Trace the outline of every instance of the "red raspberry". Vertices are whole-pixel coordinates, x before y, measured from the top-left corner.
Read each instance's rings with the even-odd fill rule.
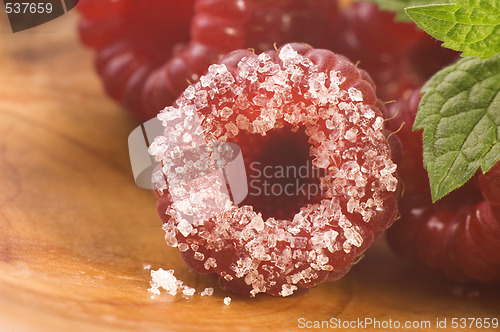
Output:
[[[97,50],[96,59],[96,65],[98,73],[102,78],[107,93],[114,99],[120,102],[131,111],[134,116],[141,120],[146,120],[154,116],[160,108],[155,111],[146,109],[142,98],[144,93],[146,83],[149,78],[161,76],[161,68],[187,44],[190,38],[190,22],[193,15],[194,0],[174,0],[167,1],[153,0],[147,1],[125,0],[81,0],[77,7],[82,15],[79,25],[80,36],[83,43]],[[177,95],[176,85],[181,85],[184,89],[184,81],[190,77],[177,78],[170,74],[168,81],[162,81],[164,89],[160,91],[154,91],[157,95],[154,100],[165,98],[171,102]],[[178,70],[173,64],[168,66],[172,70]],[[204,48],[198,48],[196,52],[205,52]]]
[[[363,48],[367,52],[365,61],[375,61],[374,55],[388,64],[408,54],[419,40],[423,38],[425,32],[417,28],[415,24],[411,23],[394,21],[395,16],[394,12],[380,10],[376,4],[368,2],[355,2],[343,12],[346,33],[342,39],[350,49]]]
[[[343,54],[354,60],[360,62],[359,66],[368,71],[378,87],[378,96],[384,100],[394,100],[399,98],[407,91],[412,90],[420,86],[431,76],[442,67],[458,58],[458,53],[441,47],[437,41],[418,28],[414,23],[393,21],[396,15],[392,12],[380,10],[377,5],[369,2],[355,2],[342,13],[342,19],[343,25],[336,37],[336,43],[333,50]]]
[[[399,165],[399,174],[405,191],[399,203],[402,218],[387,231],[387,240],[395,252],[416,262],[421,270],[442,274],[454,280],[463,281],[472,279],[482,281],[500,280],[500,202],[500,162],[485,174],[479,174],[460,188],[433,204],[431,198],[427,176],[422,161],[422,141],[421,132],[411,132],[420,99],[420,90],[416,90],[409,96],[388,107],[388,115],[395,117],[389,121],[390,129],[395,130],[403,123],[406,125],[397,133],[403,145],[403,160]]]
[[[480,188],[484,198],[491,204],[496,206],[500,206],[500,165],[497,164],[491,168],[485,176],[480,176],[479,179]]]
[[[353,263],[393,221],[397,212],[395,164],[391,160],[389,145],[384,135],[382,112],[377,108],[373,82],[364,71],[356,68],[349,60],[328,50],[314,49],[303,44],[288,44],[276,51],[269,51],[258,55],[246,50],[235,51],[223,57],[218,65],[212,65],[199,82],[189,87],[177,100],[174,107],[168,107],[157,116],[166,126],[165,135],[156,138],[149,150],[162,165],[162,171],[155,173],[154,179],[159,195],[158,208],[168,244],[179,247],[186,262],[196,271],[216,275],[224,287],[238,293],[253,296],[260,292],[287,297],[299,289],[309,288],[327,279],[338,279],[349,271]],[[225,182],[206,175],[210,180],[193,181],[210,195],[202,196],[170,182],[184,166],[171,161],[170,156],[184,149],[191,149],[205,140],[209,142],[232,142],[240,145],[249,175],[255,162],[267,166],[297,169],[310,163],[317,175],[301,179],[306,184],[318,184],[322,190],[311,196],[300,194],[295,197],[281,194],[250,197],[237,206],[224,197]],[[224,208],[213,215],[207,215],[218,204]],[[198,213],[207,217],[187,220]],[[196,116],[201,127],[191,126]],[[269,178],[262,174],[255,178],[262,181]],[[274,176],[282,186],[289,184]],[[176,201],[175,194],[184,199]]]
[[[338,11],[336,1],[326,2],[322,0],[281,0],[277,1],[259,0],[97,0],[81,0],[78,7],[82,17],[79,26],[81,39],[88,46],[97,49],[97,70],[109,95],[129,109],[136,118],[143,121],[152,118],[166,105],[170,105],[188,85],[188,81],[192,83],[225,53],[239,48],[252,48],[260,52],[272,48],[272,44],[296,41],[306,42],[317,47],[331,47]]]
[[[450,64],[456,61],[460,58],[459,52],[447,48],[441,47],[441,42],[426,34],[415,46],[409,54],[407,60],[407,64],[410,68],[411,72],[416,73],[422,80],[426,81],[438,71]]]
[[[403,155],[401,160],[398,164],[399,168],[398,173],[403,180],[404,192],[419,193],[427,193],[428,189],[428,181],[427,174],[423,166],[422,133],[412,131],[412,129],[421,97],[420,94],[420,89],[416,89],[411,93],[395,102],[387,105],[387,120],[387,128],[391,131],[397,133],[403,147]]]

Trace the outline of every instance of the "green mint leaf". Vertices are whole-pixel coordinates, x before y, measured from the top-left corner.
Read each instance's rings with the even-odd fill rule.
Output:
[[[500,0],[457,0],[452,4],[433,4],[406,8],[406,12],[421,28],[434,37],[444,42],[442,46],[463,52],[461,56],[476,56],[482,58],[487,58],[500,51]]]
[[[500,53],[496,53],[493,57],[483,60],[473,57],[461,59],[456,63],[443,69],[433,76],[422,89],[423,96],[421,100],[413,129],[424,129],[423,137],[424,165],[427,169],[430,181],[432,197],[435,201],[461,186],[470,179],[479,167],[486,173],[500,158]]]
[[[427,0],[367,0],[370,2],[377,4],[381,10],[396,12],[395,21],[405,21],[412,22],[412,20],[405,12],[405,8],[408,7],[427,5],[430,3],[446,3],[450,1],[446,0],[435,0],[431,1]]]

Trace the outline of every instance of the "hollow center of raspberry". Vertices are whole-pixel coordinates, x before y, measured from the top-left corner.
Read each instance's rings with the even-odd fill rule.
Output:
[[[194,14],[194,0],[171,0],[167,1],[158,1],[153,4],[147,1],[134,1],[134,8],[127,18],[131,39],[139,48],[152,57],[152,61],[158,64],[162,64],[175,53],[188,43],[190,39],[190,27],[191,19]]]
[[[320,177],[324,176],[324,170],[313,168],[308,138],[303,128],[294,133],[290,127],[272,130],[265,136],[240,133],[235,140],[241,147],[246,167],[249,194],[240,205],[252,205],[255,212],[261,212],[264,218],[273,217],[277,219],[292,219],[303,205],[318,203],[321,199]]]

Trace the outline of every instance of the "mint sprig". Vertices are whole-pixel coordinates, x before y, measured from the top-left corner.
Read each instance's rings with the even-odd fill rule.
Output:
[[[406,8],[406,12],[421,28],[434,37],[444,42],[442,46],[463,52],[462,57],[473,56],[483,58],[487,58],[500,51],[500,0],[457,0],[452,4],[431,4]]]
[[[413,20],[405,13],[405,8],[408,7],[427,5],[430,3],[448,3],[448,0],[435,0],[431,1],[427,0],[370,0],[368,1],[378,5],[381,10],[390,11],[395,12],[396,16],[395,17],[395,21],[406,21],[410,22]],[[362,1],[364,0],[357,0]]]
[[[430,181],[432,197],[435,201],[461,186],[472,177],[479,167],[486,173],[500,158],[500,53],[488,59],[482,60],[478,58],[465,58],[435,74],[422,89],[424,95],[420,103],[414,126],[415,130],[424,129],[423,137],[424,165],[427,169]]]

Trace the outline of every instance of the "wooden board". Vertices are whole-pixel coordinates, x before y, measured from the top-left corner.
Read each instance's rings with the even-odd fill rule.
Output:
[[[127,136],[136,125],[120,108],[106,97],[93,70],[92,53],[79,44],[75,31],[76,15],[72,13],[40,27],[16,34],[10,32],[4,16],[0,17],[0,331],[210,331],[297,330],[300,322],[329,320],[333,318],[348,320],[371,318],[380,321],[430,321],[432,330],[436,330],[436,319],[448,318],[448,328],[453,317],[500,317],[500,291],[493,286],[469,289],[459,296],[455,284],[422,277],[390,252],[383,241],[379,241],[343,280],[323,284],[305,295],[283,299],[264,296],[248,299],[234,297],[230,306],[223,305],[223,297],[232,295],[217,289],[213,297],[195,296],[189,299],[165,294],[152,299],[148,291],[150,276],[144,265],[151,264],[152,268],[175,269],[176,275],[188,285],[200,289],[217,286],[211,279],[194,273],[184,266],[177,251],[164,245],[163,232],[155,210],[155,198],[151,192],[135,186],[128,161]]]

